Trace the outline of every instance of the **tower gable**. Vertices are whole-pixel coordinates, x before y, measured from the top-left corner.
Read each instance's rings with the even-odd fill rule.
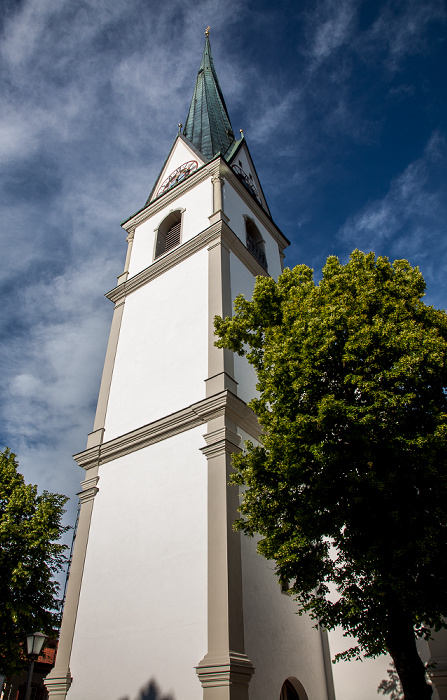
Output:
[[[179,133],[175,140],[173,145],[149,196],[146,205],[166,192],[204,164],[205,162],[200,152],[185,138]]]
[[[270,217],[270,212],[252,159],[245,139],[242,139],[235,151],[227,161],[246,188],[268,214]]]

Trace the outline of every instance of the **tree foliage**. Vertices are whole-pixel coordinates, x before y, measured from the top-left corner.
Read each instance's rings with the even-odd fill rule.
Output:
[[[447,611],[446,582],[441,563],[446,560],[447,443],[447,314],[421,302],[426,286],[420,271],[404,260],[394,261],[356,250],[345,266],[335,257],[328,258],[320,283],[314,284],[312,270],[303,265],[285,270],[278,280],[258,277],[251,302],[238,295],[233,318],[215,320],[218,345],[245,355],[257,371],[259,396],[250,403],[265,432],[260,446],[248,443],[246,452],[235,456],[233,482],[245,486],[237,527],[250,535],[260,533],[259,552],[275,562],[278,579],[290,582],[301,611],[307,611],[329,629],[339,624],[359,642],[343,658],[391,653],[407,697],[430,697],[431,691],[425,683],[423,666],[416,652],[415,639],[441,627]],[[408,662],[418,677],[408,678]]]
[[[60,524],[67,498],[63,496],[46,492],[38,495],[36,486],[26,485],[23,477],[17,470],[19,465],[14,455],[7,449],[0,454],[0,671],[9,676],[20,670],[28,663],[21,646],[27,633],[40,630],[50,635],[59,626],[59,614],[58,585],[53,576],[62,569],[66,561],[64,554],[66,547],[57,541],[67,529]]]

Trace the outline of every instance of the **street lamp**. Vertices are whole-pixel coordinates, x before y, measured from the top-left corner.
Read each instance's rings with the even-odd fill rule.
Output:
[[[40,632],[36,632],[27,635],[27,654],[30,659],[30,664],[26,689],[25,700],[30,700],[32,678],[33,674],[34,664],[41,651],[46,638],[46,635]]]

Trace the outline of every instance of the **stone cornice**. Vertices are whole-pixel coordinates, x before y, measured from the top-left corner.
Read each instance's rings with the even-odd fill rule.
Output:
[[[263,208],[251,195],[228,164],[220,156],[216,156],[212,161],[200,167],[183,181],[158,198],[154,200],[127,220],[121,225],[128,233],[149,218],[174,202],[189,190],[208,179],[218,177],[228,181],[252,212],[262,223],[276,241],[281,251],[287,247],[290,243]]]
[[[245,654],[229,651],[229,653],[220,656],[208,654],[199,664],[196,668],[196,672],[199,678],[203,688],[226,686],[235,684],[242,685],[248,684],[255,671],[254,667],[250,660]]]
[[[133,292],[191,256],[214,241],[217,245],[221,241],[227,244],[230,250],[238,257],[254,276],[260,275],[267,276],[266,272],[242,242],[223,220],[219,220],[197,235],[158,259],[149,266],[132,277],[124,281],[105,295],[109,299],[116,304],[123,300],[127,295]]]
[[[79,465],[87,470],[108,462],[185,431],[207,423],[211,420],[220,416],[226,415],[255,439],[259,439],[262,432],[254,413],[242,400],[229,391],[225,391],[202,400],[188,407],[119,437],[76,454],[74,458]],[[230,451],[238,451],[231,439],[232,446]],[[95,488],[96,484],[88,485]],[[215,448],[209,445],[210,450]]]
[[[241,448],[234,445],[233,441],[225,439],[223,439],[202,448],[201,449],[202,452],[208,459],[212,457],[219,456],[225,453],[232,453],[230,454],[241,452]]]
[[[81,504],[91,500],[95,497],[98,491],[97,484],[99,480],[99,476],[95,476],[87,479],[81,483],[82,491],[77,494],[79,498]]]

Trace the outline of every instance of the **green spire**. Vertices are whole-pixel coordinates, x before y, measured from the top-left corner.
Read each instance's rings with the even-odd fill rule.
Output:
[[[209,39],[209,27],[206,32],[206,42],[186,123],[183,133],[186,138],[202,153],[206,160],[211,160],[219,151],[223,156],[235,141],[233,132],[225,103],[214,66]]]

